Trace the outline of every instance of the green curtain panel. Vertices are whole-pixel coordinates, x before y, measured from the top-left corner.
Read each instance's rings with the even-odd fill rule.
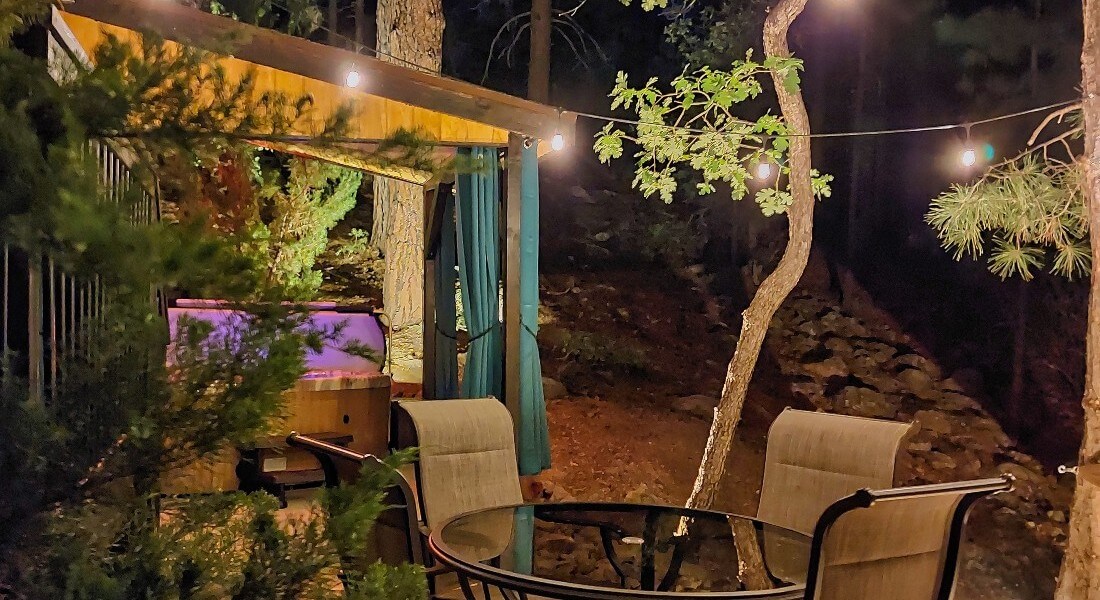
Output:
[[[456,266],[456,232],[454,223],[455,211],[455,203],[454,194],[448,189],[441,188],[439,193],[445,194],[439,247],[436,256],[435,280],[434,280],[436,303],[435,369],[434,378],[437,398],[454,398],[458,396],[457,335],[457,321],[455,296],[457,279]]]
[[[467,398],[502,397],[502,340],[499,309],[500,255],[499,230],[500,193],[496,149],[475,147],[459,149],[459,153],[466,156],[472,165],[483,167],[457,176],[457,239],[459,274],[465,320],[470,337],[462,385],[461,396]]]
[[[538,276],[539,268],[539,192],[537,144],[524,149],[522,157],[521,200],[522,206],[520,240],[521,259],[520,274],[520,307],[522,328],[520,346],[521,387],[519,408],[520,418],[518,441],[519,467],[521,474],[528,475],[535,474],[550,467],[550,448],[540,359],[537,343],[539,292]]]

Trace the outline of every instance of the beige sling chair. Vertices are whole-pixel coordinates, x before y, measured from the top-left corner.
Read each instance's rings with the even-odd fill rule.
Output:
[[[395,404],[391,442],[397,448],[414,446],[418,448],[418,457],[414,465],[420,518],[417,527],[422,537],[454,516],[473,511],[523,503],[519,478],[512,418],[506,407],[496,398],[402,401]],[[502,512],[500,518],[483,521],[485,530],[470,536],[470,543],[485,560],[495,560],[511,543],[513,524],[511,514]],[[429,583],[434,596],[434,577],[441,569],[429,568]]]
[[[797,410],[787,408],[775,420],[768,433],[764,473],[757,516],[762,522],[810,535],[826,506],[862,488],[885,489],[893,485],[897,458],[903,442],[916,431],[916,424]],[[807,558],[803,544],[792,545],[785,535],[764,536],[764,561],[771,574],[782,580],[801,583]]]
[[[999,478],[878,490],[861,490],[832,504],[823,513],[814,530],[806,587],[806,600],[949,600],[953,594],[962,531],[968,511],[974,502],[987,495],[1011,490],[1013,480],[1008,474]]]

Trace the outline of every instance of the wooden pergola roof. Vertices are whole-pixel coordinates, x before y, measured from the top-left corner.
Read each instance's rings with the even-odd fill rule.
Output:
[[[549,138],[560,132],[571,145],[576,118],[574,114],[461,81],[438,76],[356,53],[234,21],[172,2],[153,0],[77,0],[62,5],[61,18],[81,47],[90,51],[108,34],[136,41],[141,32],[151,32],[169,41],[218,52],[228,39],[233,41],[233,55],[218,59],[231,78],[251,73],[256,82],[256,93],[279,92],[294,97],[310,95],[315,105],[312,112],[291,135],[311,136],[341,106],[350,105],[355,111],[347,133],[356,143],[337,148],[319,148],[299,143],[267,142],[263,145],[417,183],[425,183],[430,174],[408,169],[379,167],[363,160],[364,150],[401,129],[418,130],[437,142],[437,151],[444,155],[459,146],[508,146],[509,132],[540,140],[540,153],[549,150]],[[353,89],[343,84],[350,69],[360,72],[363,84]]]

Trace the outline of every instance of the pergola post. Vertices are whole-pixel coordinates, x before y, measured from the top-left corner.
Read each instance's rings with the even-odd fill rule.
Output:
[[[520,341],[522,333],[520,294],[520,279],[521,251],[520,244],[522,205],[522,154],[526,141],[523,135],[510,133],[506,159],[506,185],[504,193],[504,209],[502,213],[504,246],[503,251],[504,312],[503,319],[504,337],[503,356],[504,360],[503,379],[504,401],[518,430],[521,423],[520,407],[521,379]]]
[[[426,186],[424,190],[425,216],[423,287],[422,318],[423,325],[422,398],[427,399],[435,399],[438,394],[435,375],[437,367],[436,350],[437,327],[436,322],[436,291],[434,283],[438,266],[437,254],[434,250],[439,241],[433,231],[440,226],[437,210],[439,189]]]

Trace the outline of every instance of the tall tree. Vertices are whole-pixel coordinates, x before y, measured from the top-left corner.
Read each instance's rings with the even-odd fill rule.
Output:
[[[529,61],[528,96],[531,100],[544,103],[549,102],[550,66],[550,52],[553,15],[552,11],[551,0],[532,0],[531,18],[530,23],[531,34]]]
[[[256,92],[254,79],[230,77],[204,52],[147,38],[136,46],[109,36],[92,54],[91,67],[65,69],[65,52],[46,60],[11,49],[8,36],[48,17],[53,3],[46,0],[0,1],[0,138],[0,237],[15,256],[42,258],[66,274],[70,290],[88,299],[66,333],[51,332],[58,371],[45,396],[8,364],[8,347],[0,377],[0,558],[0,588],[24,598],[348,598],[407,600],[426,597],[423,575],[416,567],[386,568],[364,553],[363,537],[383,505],[385,480],[366,472],[361,484],[329,493],[309,521],[284,524],[273,499],[237,494],[162,497],[162,477],[175,467],[213,458],[222,448],[249,444],[269,432],[285,404],[283,392],[305,373],[307,355],[337,341],[338,329],[311,326],[298,310],[284,305],[282,289],[263,285],[258,263],[239,253],[225,234],[201,223],[160,221],[151,217],[153,180],[146,178],[168,156],[200,157],[253,136],[283,135],[301,120],[306,99]],[[212,294],[239,303],[239,316],[214,325],[182,319],[169,340],[169,326],[151,295],[151,289]],[[96,158],[115,153],[133,156],[126,169]],[[341,136],[347,126],[334,120],[326,135]],[[344,586],[333,586],[336,572]]]
[[[733,358],[729,363],[721,397],[712,424],[703,458],[688,502],[689,506],[710,507],[719,491],[736,427],[739,422],[750,382],[768,328],[775,313],[798,282],[808,262],[812,241],[814,198],[811,163],[810,129],[808,113],[800,90],[784,79],[780,72],[773,69],[771,74],[783,116],[791,133],[803,134],[791,138],[789,155],[790,163],[789,181],[791,203],[788,209],[788,244],[775,270],[763,281],[743,315],[742,329]],[[770,58],[790,59],[792,55],[787,40],[789,28],[805,8],[808,0],[781,0],[769,13],[764,25],[764,54]]]
[[[926,218],[956,257],[981,255],[988,240],[994,240],[989,262],[992,271],[1005,277],[1018,274],[1026,280],[1050,261],[1052,271],[1071,277],[1088,273],[1091,277],[1086,330],[1086,377],[1082,403],[1084,411],[1084,434],[1079,454],[1078,480],[1070,516],[1069,536],[1055,599],[1060,600],[1100,600],[1100,569],[1096,569],[1100,546],[1100,486],[1095,478],[1100,465],[1100,1],[1084,0],[1082,4],[1084,26],[1081,62],[1082,104],[1064,108],[1048,116],[1033,135],[1028,149],[1018,157],[996,166],[973,185],[957,186],[934,201]],[[1048,127],[1056,128],[1044,142],[1034,143]],[[1083,152],[1074,144],[1078,137],[1084,137]]]
[[[1082,188],[1087,208],[1091,254],[1091,279],[1086,336],[1086,382],[1083,400],[1084,414],[1084,437],[1079,455],[1079,465],[1094,465],[1100,462],[1100,0],[1083,0],[1084,39],[1081,58],[1085,147],[1082,160],[1084,173]],[[1071,513],[1069,538],[1056,596],[1057,600],[1100,600],[1100,570],[1096,561],[1100,553],[1100,485],[1082,476],[1078,480]]]
[[[374,180],[374,225],[372,229],[372,242],[383,249],[387,265],[383,287],[384,309],[389,321],[391,375],[398,381],[417,382],[421,380],[423,321],[422,317],[424,229],[424,199],[422,186],[376,176]],[[441,0],[379,0],[376,13],[377,49],[381,59],[438,73],[441,69],[443,31],[445,26]]]
[[[672,201],[678,166],[697,168],[704,181],[697,186],[702,193],[714,192],[713,181],[728,182],[736,199],[748,194],[750,184],[764,186],[754,194],[765,215],[787,214],[789,240],[777,267],[763,282],[743,314],[741,335],[730,363],[695,484],[687,504],[694,507],[710,507],[717,496],[750,381],[773,315],[799,281],[808,261],[811,245],[815,196],[828,195],[828,176],[817,175],[811,168],[810,126],[806,108],[799,87],[802,62],[793,58],[786,39],[791,25],[804,9],[808,0],[780,0],[768,14],[763,27],[764,62],[736,61],[729,72],[704,68],[694,74],[681,76],[671,81],[672,92],[661,93],[653,79],[642,89],[628,88],[623,74],[612,92],[613,108],[621,104],[636,109],[640,119],[635,138],[608,125],[595,145],[603,160],[621,156],[624,138],[638,143],[636,184],[646,195],[656,192],[666,201]],[[731,115],[732,105],[758,96],[763,90],[755,75],[769,73],[784,118],[767,114],[752,122]],[[748,171],[762,163],[770,164],[770,169]]]

